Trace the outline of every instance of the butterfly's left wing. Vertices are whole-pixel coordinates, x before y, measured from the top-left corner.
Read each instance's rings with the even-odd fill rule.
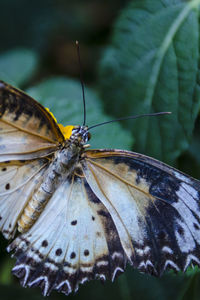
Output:
[[[177,271],[182,270],[186,270],[190,263],[200,265],[200,182],[154,159],[132,152],[116,150],[92,150],[84,152],[85,159],[82,160],[84,174],[88,183],[93,192],[107,209],[116,227],[124,251],[130,263],[135,267],[144,272],[160,275],[166,268],[171,268]]]
[[[0,230],[3,234],[5,238],[9,239],[13,237],[16,231],[17,227],[17,223],[20,218],[23,211],[35,191],[41,183],[44,175],[45,170],[47,169],[49,164],[49,160],[44,158],[38,158],[37,160],[21,161],[15,161],[0,163]]]

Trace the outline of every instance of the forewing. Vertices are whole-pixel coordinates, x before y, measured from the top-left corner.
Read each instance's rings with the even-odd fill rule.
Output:
[[[123,248],[130,262],[135,267],[144,272],[160,275],[166,268],[171,268],[177,271],[186,269],[191,263],[196,264],[200,264],[200,182],[168,166],[148,157],[128,151],[112,150],[93,150],[85,152],[82,164],[85,176],[88,183],[93,192],[107,209],[113,220],[117,230]]]
[[[30,161],[25,162],[13,161],[9,163],[0,163],[0,229],[6,239],[13,237],[17,227],[17,222],[25,206],[33,194],[38,185],[41,183],[43,173],[47,166],[48,162],[46,159],[40,159],[36,160]]]
[[[63,136],[57,124],[49,112],[41,105],[33,99],[21,91],[10,86],[1,81],[0,82],[0,161],[23,159],[31,159],[47,155],[55,151],[55,150],[64,140]]]
[[[126,257],[123,250],[116,227],[108,211],[94,194],[88,185],[84,177],[73,176],[60,186],[55,192],[37,221],[28,232],[20,236],[10,245],[8,251],[15,249],[16,264],[12,272],[19,277],[23,286],[40,286],[44,295],[48,295],[53,288],[66,294],[78,289],[79,284],[95,278],[103,280],[109,278],[113,280],[118,273],[123,272],[126,262]]]

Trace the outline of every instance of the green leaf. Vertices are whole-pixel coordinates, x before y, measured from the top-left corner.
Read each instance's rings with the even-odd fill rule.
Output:
[[[179,291],[179,296],[178,294],[177,300],[182,300],[199,299],[200,291],[200,287],[199,283],[200,281],[200,277],[199,268],[197,267],[194,268],[196,269],[195,271],[190,273],[188,277],[187,279],[186,277],[185,283]],[[187,273],[189,273],[188,271]]]
[[[178,161],[178,165],[179,169],[195,178],[200,178],[200,157],[199,153],[200,149],[200,133],[199,135],[200,129],[200,122],[199,118],[198,118],[195,124],[195,128],[191,142],[189,147],[186,152],[182,155]]]
[[[16,49],[7,52],[3,54],[1,54],[0,59],[0,79],[14,86],[20,86],[28,82],[28,80],[32,77],[36,70],[38,65],[38,58],[36,54],[36,53],[26,49]]]
[[[13,268],[13,260],[10,259],[12,258],[6,258],[6,259],[4,258],[3,262],[1,264],[0,282],[0,284],[11,284],[13,280],[13,277],[11,273],[11,269]]]
[[[187,1],[175,0],[140,0],[131,2],[121,15],[115,24],[110,47],[106,49],[99,67],[99,88],[107,110],[120,117],[135,114],[163,111],[171,111],[172,115],[142,119],[135,121],[126,121],[127,127],[131,129],[135,139],[134,149],[172,164],[181,153],[188,147],[195,121],[200,105],[199,71],[198,67],[199,55],[199,10],[200,0]]]
[[[121,286],[121,295],[122,295],[121,299],[133,299],[148,300],[163,299],[161,300],[177,299],[179,292],[183,287],[185,283],[188,279],[185,279],[186,275],[180,274],[179,276],[175,275],[173,271],[169,273],[165,273],[161,278],[157,278],[153,276],[146,274],[141,274],[138,270],[134,270],[129,266],[126,271],[123,275],[118,278],[118,283],[120,287],[120,283],[124,285]],[[126,279],[126,284],[123,283]]]
[[[53,113],[57,119],[58,123],[62,123],[64,126],[69,125],[78,125],[83,123],[83,113],[82,94],[80,82],[74,80],[61,78],[54,78],[56,79],[47,80],[28,90],[28,93],[34,98],[39,101]],[[116,123],[111,123],[113,124],[106,125],[92,129],[91,133],[93,136],[91,143],[92,148],[117,148],[130,149],[133,140],[129,132],[121,128],[120,124]],[[89,88],[85,89],[86,98],[87,120],[87,124],[90,126],[101,122],[110,120],[110,117],[104,114],[102,108],[100,100],[95,91]]]

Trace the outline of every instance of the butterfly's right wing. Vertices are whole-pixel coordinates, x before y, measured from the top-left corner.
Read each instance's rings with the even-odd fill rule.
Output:
[[[32,159],[45,156],[55,151],[58,147],[64,141],[64,137],[57,124],[49,112],[41,105],[33,99],[21,91],[1,81],[0,82],[0,161]]]
[[[44,158],[40,158],[36,160],[20,161],[13,161],[4,163],[0,163],[0,230],[3,234],[5,238],[12,238],[16,231],[17,227],[17,223],[25,207],[39,185],[40,185],[43,178],[43,175],[49,164],[49,160]]]
[[[196,264],[200,266],[200,181],[194,179],[167,165],[152,158],[133,152],[122,150],[103,150],[89,150],[84,153],[85,159],[80,160],[83,166],[84,174],[94,194],[98,197],[108,210],[117,228],[124,249],[131,264],[140,271],[156,275],[160,275],[167,269],[181,270],[185,271],[191,263]],[[131,252],[131,243],[133,249]]]

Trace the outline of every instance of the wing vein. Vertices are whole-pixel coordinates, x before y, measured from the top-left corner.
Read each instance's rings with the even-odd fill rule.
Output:
[[[36,175],[45,167],[47,166],[48,162],[46,163],[39,169],[29,178],[24,182],[20,185],[15,188],[15,189],[8,191],[4,193],[0,193],[0,197],[9,195],[10,194],[14,193],[14,192],[22,187],[26,184]]]
[[[55,140],[54,142],[53,140],[49,138],[33,132],[29,130],[27,130],[16,125],[3,119],[0,120],[0,121],[19,130],[26,133],[36,136],[42,139],[50,142],[51,143],[55,144]]]
[[[106,168],[99,164],[87,158],[86,160],[87,160],[92,164],[93,164],[103,170],[119,180],[124,183],[139,191],[149,197],[152,197],[152,195],[148,193],[147,193],[133,184],[132,184],[116,174],[112,172]]]
[[[121,222],[127,234],[129,240],[129,244],[131,247],[134,254],[134,251],[130,235],[124,223],[119,214],[115,208],[112,204],[109,199],[104,192],[95,174],[92,169],[89,165],[88,163],[88,166],[95,179],[98,186],[101,192],[107,200],[117,215]]]

